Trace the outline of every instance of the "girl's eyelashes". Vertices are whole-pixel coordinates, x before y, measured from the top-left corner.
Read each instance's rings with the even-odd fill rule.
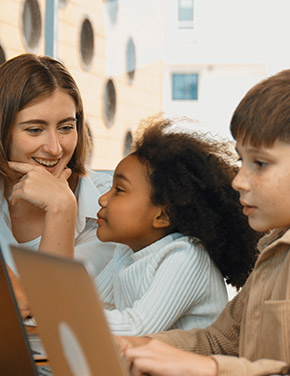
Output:
[[[124,192],[124,189],[120,188],[119,186],[115,186],[114,188],[117,193],[120,192]]]

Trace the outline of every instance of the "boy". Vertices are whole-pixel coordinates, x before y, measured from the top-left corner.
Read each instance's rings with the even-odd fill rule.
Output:
[[[131,367],[133,376],[143,374],[171,376],[190,375],[196,376],[217,375],[254,376],[276,374],[290,374],[290,70],[286,70],[263,81],[250,90],[242,100],[235,111],[231,123],[231,132],[236,141],[236,148],[241,160],[241,167],[232,184],[239,193],[243,211],[253,229],[267,233],[258,246],[261,253],[251,274],[241,292],[231,301],[213,324],[206,328],[187,331],[178,330],[160,333],[145,338],[124,337],[117,340]]]

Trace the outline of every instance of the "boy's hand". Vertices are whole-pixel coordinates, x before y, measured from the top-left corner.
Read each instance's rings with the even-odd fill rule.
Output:
[[[142,337],[118,336],[114,336],[114,339],[118,349],[125,368],[129,371],[131,366],[131,363],[126,356],[126,352],[127,350],[136,346],[141,346],[147,344],[150,340],[151,342],[151,338],[147,337]]]
[[[178,376],[182,375],[187,376],[217,376],[217,365],[214,359],[209,357],[199,355],[178,349],[156,340],[152,340],[144,346],[134,347],[135,348],[129,347],[125,350],[125,354],[128,364],[130,364],[130,374],[133,376],[142,376],[148,374],[151,376]]]

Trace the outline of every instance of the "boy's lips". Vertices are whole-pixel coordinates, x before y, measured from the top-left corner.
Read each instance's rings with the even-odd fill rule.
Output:
[[[240,201],[242,206],[243,206],[243,214],[247,216],[250,216],[257,207],[249,204],[243,201]]]

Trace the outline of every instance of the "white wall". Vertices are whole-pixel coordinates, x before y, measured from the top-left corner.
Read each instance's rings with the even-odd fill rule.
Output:
[[[207,124],[207,129],[202,129],[230,139],[229,126],[230,118],[236,106],[248,89],[266,76],[290,67],[290,51],[288,47],[290,40],[290,0],[194,0],[194,29],[178,30],[177,14],[178,0],[167,1],[165,37],[165,65],[163,107],[167,114],[178,114],[196,118]],[[198,101],[172,101],[171,74],[175,72],[190,72],[199,74],[199,82]]]

